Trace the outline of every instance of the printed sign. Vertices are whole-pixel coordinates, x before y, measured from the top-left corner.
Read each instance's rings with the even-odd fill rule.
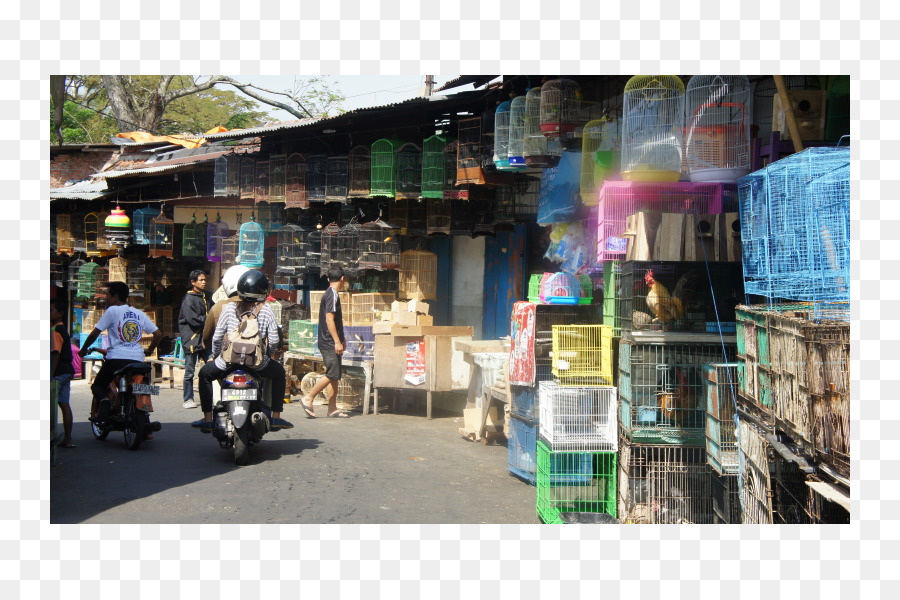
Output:
[[[406,343],[406,357],[407,361],[405,381],[412,385],[421,385],[425,383],[425,351],[424,340],[419,340]]]

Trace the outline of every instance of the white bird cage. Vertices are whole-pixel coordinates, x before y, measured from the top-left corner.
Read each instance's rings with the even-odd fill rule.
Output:
[[[146,288],[146,268],[144,264],[137,261],[132,261],[127,265],[126,274],[126,281],[129,291],[129,298],[134,297],[144,297]]]
[[[304,250],[306,273],[316,273],[320,271],[321,260],[322,230],[317,227],[308,231],[304,237]]]
[[[523,168],[526,164],[524,158],[525,132],[526,96],[517,96],[510,102],[509,129],[508,158],[509,166]]]
[[[582,138],[582,154],[581,193],[582,203],[587,206],[596,206],[599,201],[599,192],[605,179],[619,167],[620,124],[619,120],[607,117],[603,117],[588,122],[583,129]]]
[[[214,180],[213,197],[224,197],[228,195],[228,157],[223,155],[215,159],[214,166]]]
[[[747,76],[698,76],[690,78],[685,95],[685,149],[687,170],[693,182],[722,182],[731,183],[751,172],[750,129],[752,110],[751,88]]]
[[[253,200],[255,197],[256,172],[254,159],[247,157],[242,157],[240,167],[240,198],[243,200]]]
[[[542,134],[547,137],[560,137],[565,138],[573,136],[580,117],[580,87],[575,81],[568,79],[556,79],[545,82],[541,87],[540,124]]]
[[[222,246],[223,240],[227,238],[230,232],[227,224],[221,221],[219,213],[217,214],[216,221],[207,225],[206,232],[206,254],[208,262],[221,262],[222,258]],[[203,222],[207,221],[206,215]]]
[[[150,240],[149,257],[162,257],[173,258],[174,234],[174,221],[166,217],[161,207],[159,215],[150,221]]]
[[[399,231],[396,227],[380,219],[359,226],[359,270],[373,269],[377,270],[398,269],[400,265],[399,238]]]
[[[79,279],[80,270],[83,265],[86,264],[84,260],[77,259],[70,262],[67,268],[67,277],[66,277],[70,290],[74,291],[77,290]]]
[[[616,452],[618,448],[618,416],[617,389],[611,386],[571,387],[564,387],[553,381],[540,381],[539,386],[539,428],[540,436],[547,444],[552,451],[605,452]]]
[[[524,161],[522,165],[511,165],[509,154],[510,129],[511,107],[511,101],[504,101],[497,106],[494,114],[493,159],[493,163],[498,171],[519,171],[524,169]]]
[[[285,208],[309,208],[307,188],[307,166],[305,158],[300,153],[294,153],[287,158],[286,165],[286,191]]]
[[[128,261],[119,255],[110,259],[108,263],[108,281],[118,281],[123,283],[127,283],[127,271]]]
[[[419,250],[408,250],[400,254],[400,273],[399,282],[401,299],[432,300],[437,299],[437,255],[431,252]]]
[[[349,155],[349,186],[348,195],[351,197],[368,197],[370,193],[371,177],[371,159],[369,147],[360,145],[351,149]]]
[[[268,202],[273,203],[284,204],[286,195],[286,168],[287,156],[283,155],[271,155],[269,161],[269,187]]]
[[[562,154],[562,147],[558,137],[550,138],[543,135],[541,128],[541,86],[531,88],[526,94],[525,101],[524,130],[524,139],[523,154],[526,165],[531,168],[551,168],[557,166]]]
[[[624,90],[622,140],[622,178],[629,181],[674,182],[680,178],[682,169],[683,135],[684,121],[683,106],[685,89],[682,80],[676,76],[633,76],[626,84]]]
[[[265,237],[265,232],[261,225],[256,222],[255,214],[251,212],[251,220],[246,223],[242,224],[239,230],[239,253],[238,264],[245,266],[251,269],[258,269],[262,267],[264,263]]]
[[[206,257],[206,236],[208,223],[199,224],[196,220],[196,213],[194,213],[191,222],[184,225],[182,232],[182,257]]]

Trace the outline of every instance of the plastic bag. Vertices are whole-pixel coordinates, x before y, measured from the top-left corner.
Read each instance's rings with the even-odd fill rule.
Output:
[[[564,151],[562,155],[558,166],[550,169],[544,169],[540,192],[537,219],[538,224],[549,224],[573,221],[580,202],[581,152]]]

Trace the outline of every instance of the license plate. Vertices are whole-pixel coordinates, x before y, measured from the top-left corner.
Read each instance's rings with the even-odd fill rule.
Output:
[[[223,396],[223,400],[256,400],[257,396],[257,389],[227,389],[222,391]]]
[[[156,385],[140,384],[132,384],[132,392],[135,394],[140,394],[159,395],[160,391],[160,386]]]

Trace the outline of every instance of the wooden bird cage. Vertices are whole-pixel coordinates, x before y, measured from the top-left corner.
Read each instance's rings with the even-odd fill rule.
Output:
[[[207,223],[201,224],[196,222],[196,213],[194,213],[191,222],[184,225],[182,232],[182,257],[206,257],[206,245]]]
[[[76,298],[82,298],[86,299],[94,297],[95,289],[95,272],[99,266],[96,262],[91,261],[89,262],[83,262],[78,266],[77,279],[71,281],[77,281]]]
[[[517,220],[522,221],[528,221],[533,220],[537,217],[541,181],[538,177],[520,176],[516,178],[514,185],[516,191],[515,206],[515,215]]]
[[[158,216],[151,220],[150,225],[150,240],[149,257],[160,257],[173,258],[174,232],[174,221],[166,217],[162,208],[161,208]]]
[[[414,200],[420,198],[422,191],[422,148],[414,143],[407,143],[398,148],[395,159],[395,198],[406,198]]]
[[[414,236],[423,236],[427,235],[427,220],[428,206],[425,200],[421,199],[409,199],[407,208],[408,212],[407,229],[407,235]]]
[[[304,243],[303,254],[305,258],[305,267],[307,273],[319,273],[321,264],[322,229],[317,228],[313,228],[306,233],[304,237]]]
[[[523,170],[526,166],[524,158],[525,130],[526,96],[517,96],[510,101],[508,144],[507,154],[509,166]]]
[[[305,257],[303,253],[303,240],[305,233],[303,229],[296,225],[289,224],[280,228],[278,233],[277,252],[275,276],[275,289],[297,289],[302,286],[301,278],[305,271]]]
[[[217,213],[216,221],[207,225],[206,232],[206,254],[208,262],[221,262],[222,258],[222,246],[223,240],[227,238],[230,232],[227,224],[221,221]]]
[[[105,220],[109,213],[103,212],[92,212],[85,215],[83,220],[84,224],[84,241],[87,256],[106,256],[114,253],[106,237],[105,224]]]
[[[446,165],[445,152],[447,141],[445,137],[434,135],[424,140],[422,147],[422,169],[421,196],[425,198],[443,198],[444,191],[446,183],[445,170]]]
[[[458,191],[454,189],[457,185],[457,170],[456,166],[459,143],[457,139],[447,143],[444,149],[444,177],[442,197],[449,200],[455,198]]]
[[[75,245],[73,232],[71,215],[67,214],[56,214],[57,253],[64,254],[73,255]]]
[[[287,156],[283,154],[281,155],[272,155],[269,159],[269,187],[268,202],[273,203],[284,203],[286,198],[286,168]]]
[[[254,200],[256,204],[263,202],[268,202],[269,198],[269,160],[257,160],[255,165],[254,186]]]
[[[321,230],[320,271],[324,275],[331,266],[344,266],[339,263],[337,237],[340,231],[340,227],[334,223],[332,223]]]
[[[309,157],[307,161],[307,188],[308,198],[310,202],[326,202],[327,174],[327,156],[323,154],[316,154]]]
[[[470,184],[481,185],[485,183],[484,177],[481,167],[481,117],[475,117],[467,119],[463,119],[458,122],[457,184]]]
[[[295,153],[287,157],[286,166],[286,191],[285,208],[308,208],[309,204],[307,190],[307,166],[305,158],[301,154]]]
[[[237,155],[231,155],[227,157],[227,179],[226,196],[236,198],[240,196],[241,172],[241,157]]]
[[[449,235],[451,228],[451,208],[452,200],[441,198],[433,198],[425,201],[427,204],[427,234],[430,235],[436,234]]]
[[[596,206],[599,201],[599,191],[607,177],[619,168],[619,152],[620,135],[619,120],[607,117],[603,117],[588,122],[583,129],[582,138],[582,160],[581,183],[580,188],[582,203],[587,206]]]
[[[119,281],[127,284],[127,271],[128,261],[124,258],[120,256],[115,256],[110,259],[107,266],[108,268],[108,281]]]
[[[391,223],[398,228],[400,235],[408,235],[409,209],[409,199],[403,198],[390,200],[389,205],[388,212]]]
[[[530,168],[552,168],[558,166],[562,153],[562,148],[559,138],[549,138],[543,135],[541,128],[541,86],[530,88],[526,94],[525,101],[523,157],[526,165]]]
[[[381,313],[387,311],[391,310],[392,302],[396,300],[396,295],[393,293],[381,292],[371,293],[365,292],[363,293],[352,293],[350,300],[350,306],[344,308],[349,314],[348,324],[354,326],[370,326],[379,321]]]
[[[571,137],[574,133],[578,121],[580,117],[580,107],[579,98],[581,90],[577,82],[569,79],[556,79],[545,82],[541,87],[540,124],[542,133],[547,137]]]
[[[106,300],[110,278],[110,269],[106,266],[99,266],[94,273],[94,285],[93,296],[98,302],[102,302]]]
[[[378,196],[395,197],[395,171],[396,151],[403,144],[397,139],[380,139],[372,144],[370,156],[371,160],[370,177],[371,175],[370,196]]]
[[[510,161],[509,151],[511,108],[511,101],[507,100],[499,104],[495,110],[494,121],[494,133],[493,164],[496,169],[500,171],[518,171],[525,168],[524,159],[521,165],[512,165]]]
[[[401,253],[400,258],[399,282],[401,299],[410,300],[437,300],[437,255],[431,252],[419,250],[409,250]]]
[[[67,274],[67,270],[63,262],[62,257],[56,254],[51,254],[50,259],[50,281],[53,286],[58,287],[65,287],[66,283],[68,279]]]
[[[86,253],[86,247],[84,231],[84,219],[85,213],[78,213],[73,215],[72,225],[74,246],[74,252],[79,252]]]
[[[266,234],[277,234],[284,224],[283,221],[284,203],[275,203],[269,202],[259,204],[256,208],[258,217],[257,221],[263,229]]]
[[[359,269],[360,247],[359,241],[360,237],[360,226],[354,217],[346,226],[340,228],[336,238],[336,248],[337,264],[342,267],[347,274],[353,275],[357,273]]]
[[[150,241],[151,222],[158,214],[157,210],[149,206],[142,209],[138,209],[134,211],[132,220],[133,224],[133,243],[139,245],[149,245]]]
[[[129,291],[129,298],[134,297],[144,297],[146,288],[146,268],[144,264],[137,261],[132,261],[128,263],[126,271],[126,281]]]
[[[495,211],[496,197],[493,191],[489,191],[485,196],[474,203],[474,214],[475,218],[473,232],[477,235],[493,234],[495,227]]]
[[[326,189],[325,193],[327,201],[335,201],[342,202],[346,201],[349,195],[349,157],[346,155],[328,156],[326,163]]]
[[[624,89],[622,139],[622,178],[627,181],[675,182],[679,180],[682,170],[684,116],[683,112],[685,88],[681,79],[676,76],[636,76],[629,79]]]
[[[349,155],[349,186],[348,195],[351,197],[366,197],[370,195],[371,177],[371,153],[368,147],[360,145],[351,149]]]
[[[508,185],[497,186],[494,190],[495,197],[494,206],[494,213],[493,220],[494,224],[511,225],[515,223],[516,215],[515,200],[516,198],[515,187]]]
[[[398,269],[400,265],[399,238],[399,230],[394,226],[380,219],[359,226],[359,270],[373,269],[377,270]]]
[[[214,166],[214,178],[213,197],[224,197],[228,196],[228,170],[229,164],[228,157],[223,155],[215,159]]]
[[[458,198],[450,201],[452,217],[450,232],[452,236],[463,235],[472,236],[475,223],[475,202],[468,199]]]
[[[243,200],[255,200],[256,175],[255,160],[246,156],[241,159],[240,176],[240,198]]]
[[[221,263],[223,272],[232,266],[239,264],[238,259],[240,255],[240,235],[238,231],[235,234],[222,240],[221,245]]]
[[[80,272],[81,267],[85,264],[85,261],[80,259],[76,259],[71,261],[66,269],[67,274],[66,276],[66,280],[70,290],[77,293],[77,288],[79,280]]]
[[[751,169],[751,147],[750,130],[752,110],[751,84],[746,76],[719,75],[715,76],[695,76],[690,79],[685,94],[686,115],[685,132],[685,165],[692,182],[717,182],[734,183],[741,177],[749,174]]]
[[[251,220],[246,223],[242,224],[239,230],[239,254],[238,263],[251,269],[258,269],[262,267],[264,263],[265,239],[265,232],[262,226],[256,222],[255,214],[251,212]]]

